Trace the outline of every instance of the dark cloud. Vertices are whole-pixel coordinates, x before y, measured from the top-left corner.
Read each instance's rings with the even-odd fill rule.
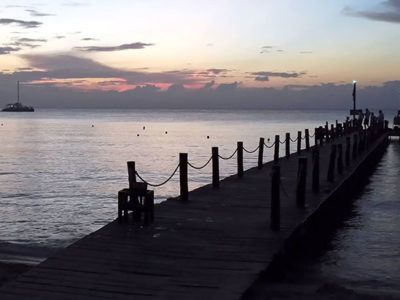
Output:
[[[345,7],[342,12],[347,15],[366,18],[371,20],[388,22],[393,23],[400,23],[400,0],[387,0],[380,3],[380,9],[376,10],[367,10],[361,11],[355,10],[350,7]]]
[[[124,44],[116,46],[95,46],[79,47],[75,47],[75,49],[86,52],[107,52],[118,51],[134,49],[143,49],[150,46],[154,46],[154,44],[153,43],[149,43],[135,42],[136,43]]]
[[[215,84],[215,82],[213,79],[212,81],[205,83],[203,87],[204,89],[208,89],[212,88]]]
[[[268,53],[273,49],[276,47],[274,46],[267,45],[262,47],[261,48],[260,54]]]
[[[229,72],[231,70],[226,69],[216,68],[212,68],[205,70],[209,73],[213,73],[211,74],[217,75]]]
[[[304,50],[305,51],[301,51],[298,53],[303,54],[312,54],[313,52],[312,51]]]
[[[249,73],[254,76],[254,80],[259,81],[269,81],[270,76],[271,77],[290,78],[299,78],[306,74],[306,72],[274,72],[266,71],[263,71],[259,72],[255,72]]]
[[[85,38],[80,39],[83,41],[96,41],[99,39],[89,37],[85,37]]]
[[[31,16],[36,17],[54,16],[56,15],[54,14],[52,14],[40,12],[36,10],[32,9],[26,9],[25,11],[30,13]]]
[[[42,39],[26,38],[20,38],[16,39],[16,41],[21,42],[47,42],[47,39]]]
[[[22,27],[27,28],[36,28],[43,24],[41,22],[33,21],[26,21],[17,19],[1,18],[0,20],[0,24],[3,25],[15,24]]]
[[[63,39],[67,37],[63,35],[62,35],[57,35],[53,37],[56,39]]]
[[[20,48],[16,47],[10,47],[6,46],[8,47],[0,47],[0,55],[4,55],[8,54],[12,52],[15,52],[20,50]]]
[[[36,48],[41,46],[41,44],[47,42],[47,40],[45,39],[24,38],[18,38],[12,43],[9,44],[12,46],[21,47]]]

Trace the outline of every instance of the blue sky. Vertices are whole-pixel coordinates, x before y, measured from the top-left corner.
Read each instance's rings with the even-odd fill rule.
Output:
[[[159,0],[133,1],[124,0],[106,1],[6,1],[0,7],[0,71],[4,74],[23,78],[26,84],[64,89],[71,89],[124,92],[149,85],[165,90],[172,86],[179,85],[189,89],[198,89],[207,86],[215,89],[221,84],[236,84],[241,88],[283,88],[287,86],[311,86],[330,83],[345,84],[357,79],[361,86],[382,86],[385,82],[397,80],[400,63],[398,52],[400,44],[400,0],[338,0],[332,1],[310,0],[246,0],[163,1]]]

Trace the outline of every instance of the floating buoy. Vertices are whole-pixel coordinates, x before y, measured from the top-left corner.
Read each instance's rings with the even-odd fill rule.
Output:
[[[207,136],[207,139],[211,138],[209,137],[211,136]]]
[[[136,135],[139,136],[139,134]]]
[[[145,130],[145,126],[143,126],[143,130]]]
[[[94,127],[93,123],[91,126],[92,127]]]
[[[165,131],[165,134],[168,134],[168,131]]]
[[[267,141],[270,142],[270,138],[268,138]]]

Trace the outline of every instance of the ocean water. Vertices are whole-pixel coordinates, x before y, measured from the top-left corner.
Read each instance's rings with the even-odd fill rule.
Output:
[[[235,150],[237,141],[243,141],[246,149],[251,150],[256,149],[260,137],[273,140],[275,135],[290,132],[294,138],[299,130],[309,128],[312,134],[315,127],[324,123],[345,120],[346,111],[235,111],[139,110],[39,110],[34,113],[0,113],[0,260],[18,260],[29,259],[34,262],[43,259],[53,250],[65,246],[115,219],[117,212],[117,190],[127,187],[127,176],[126,161],[135,160],[137,171],[150,183],[159,183],[167,179],[177,165],[179,152],[187,152],[191,163],[199,167],[209,159],[212,146],[218,146],[221,156],[229,156]],[[200,170],[189,169],[189,188],[193,189],[211,182],[211,167]],[[168,197],[178,195],[179,181],[178,173],[169,183],[155,190],[156,201],[162,201]],[[225,177],[235,173],[237,163],[233,160],[220,162],[221,176]],[[257,154],[244,154],[245,168],[256,166]],[[266,151],[264,161],[272,160],[272,151]]]
[[[397,139],[389,145],[386,152],[363,188],[356,191],[356,195],[349,200],[349,206],[343,212],[342,219],[333,231],[329,233],[325,241],[311,253],[296,259],[282,282],[272,283],[265,289],[270,299],[400,299],[400,184],[400,144]]]

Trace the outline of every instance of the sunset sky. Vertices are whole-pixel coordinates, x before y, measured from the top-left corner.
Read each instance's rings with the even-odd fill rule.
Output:
[[[28,85],[99,91],[128,91],[140,87],[152,86],[163,90],[176,86],[191,89],[217,88],[221,84],[234,84],[241,88],[281,88],[287,86],[312,86],[324,84],[347,84],[356,78],[363,86],[380,86],[386,82],[399,79],[400,54],[400,0],[338,0],[332,1],[310,0],[237,0],[169,1],[155,0],[137,1],[127,0],[67,1],[11,1],[3,0],[0,9],[0,70],[3,76],[12,76]]]

